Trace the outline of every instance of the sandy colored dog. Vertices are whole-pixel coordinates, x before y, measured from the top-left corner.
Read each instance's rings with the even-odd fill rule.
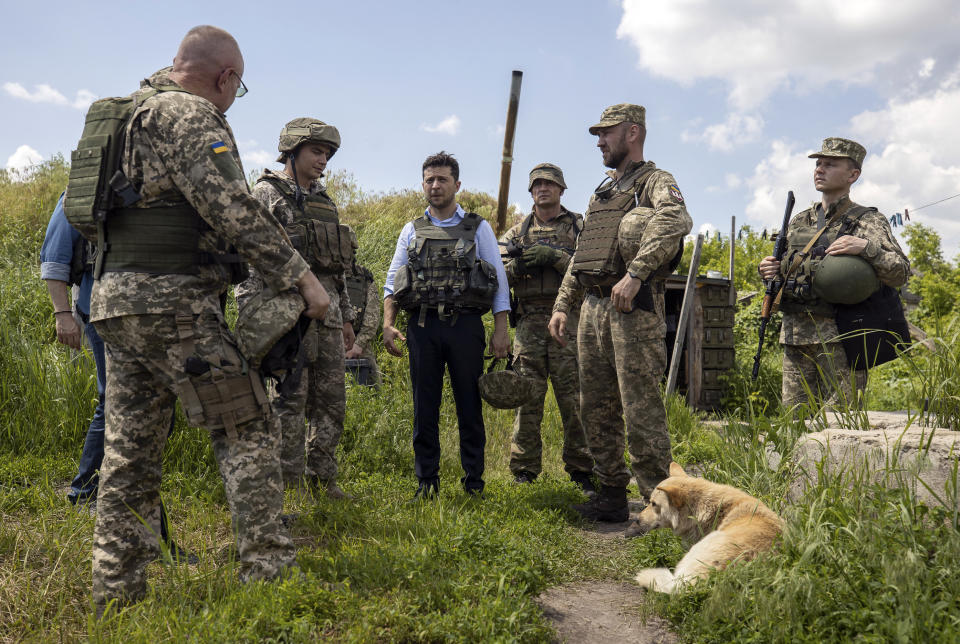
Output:
[[[644,533],[657,528],[668,527],[688,545],[693,544],[672,573],[667,568],[650,568],[641,570],[636,577],[637,583],[646,588],[666,593],[674,593],[682,584],[691,584],[708,575],[711,570],[725,568],[733,559],[747,560],[770,548],[774,540],[782,531],[783,523],[779,516],[757,499],[733,487],[689,476],[678,463],[671,463],[669,471],[670,476],[657,485],[651,495],[650,502],[637,518]]]

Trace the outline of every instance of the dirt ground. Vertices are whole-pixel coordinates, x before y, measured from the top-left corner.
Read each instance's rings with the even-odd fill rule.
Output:
[[[621,644],[626,643],[649,644],[673,643],[680,641],[667,622],[655,616],[648,617],[645,622],[641,615],[646,591],[633,583],[621,581],[598,580],[584,581],[548,589],[538,597],[537,602],[558,633],[558,642],[594,644]],[[628,524],[624,523],[598,523],[584,527],[595,543],[598,556],[626,545],[622,535]],[[631,501],[631,513],[634,517],[642,508]]]

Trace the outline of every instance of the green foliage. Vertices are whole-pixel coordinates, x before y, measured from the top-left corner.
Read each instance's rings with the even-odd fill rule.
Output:
[[[919,273],[911,278],[909,285],[911,290],[922,298],[916,318],[922,326],[932,323],[939,316],[947,316],[957,309],[957,293],[960,288],[960,269],[943,259],[940,235],[930,227],[917,223],[911,223],[903,230],[909,249],[908,256],[913,270]]]

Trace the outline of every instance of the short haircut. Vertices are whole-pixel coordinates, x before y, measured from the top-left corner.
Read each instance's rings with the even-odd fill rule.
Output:
[[[445,151],[441,151],[428,157],[424,162],[422,168],[422,176],[427,168],[438,167],[450,167],[452,176],[455,181],[459,181],[459,165],[456,159]]]

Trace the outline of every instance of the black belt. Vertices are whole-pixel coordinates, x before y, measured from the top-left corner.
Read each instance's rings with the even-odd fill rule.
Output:
[[[607,298],[611,296],[613,285],[602,286],[594,285],[586,288],[586,294],[601,298]]]

